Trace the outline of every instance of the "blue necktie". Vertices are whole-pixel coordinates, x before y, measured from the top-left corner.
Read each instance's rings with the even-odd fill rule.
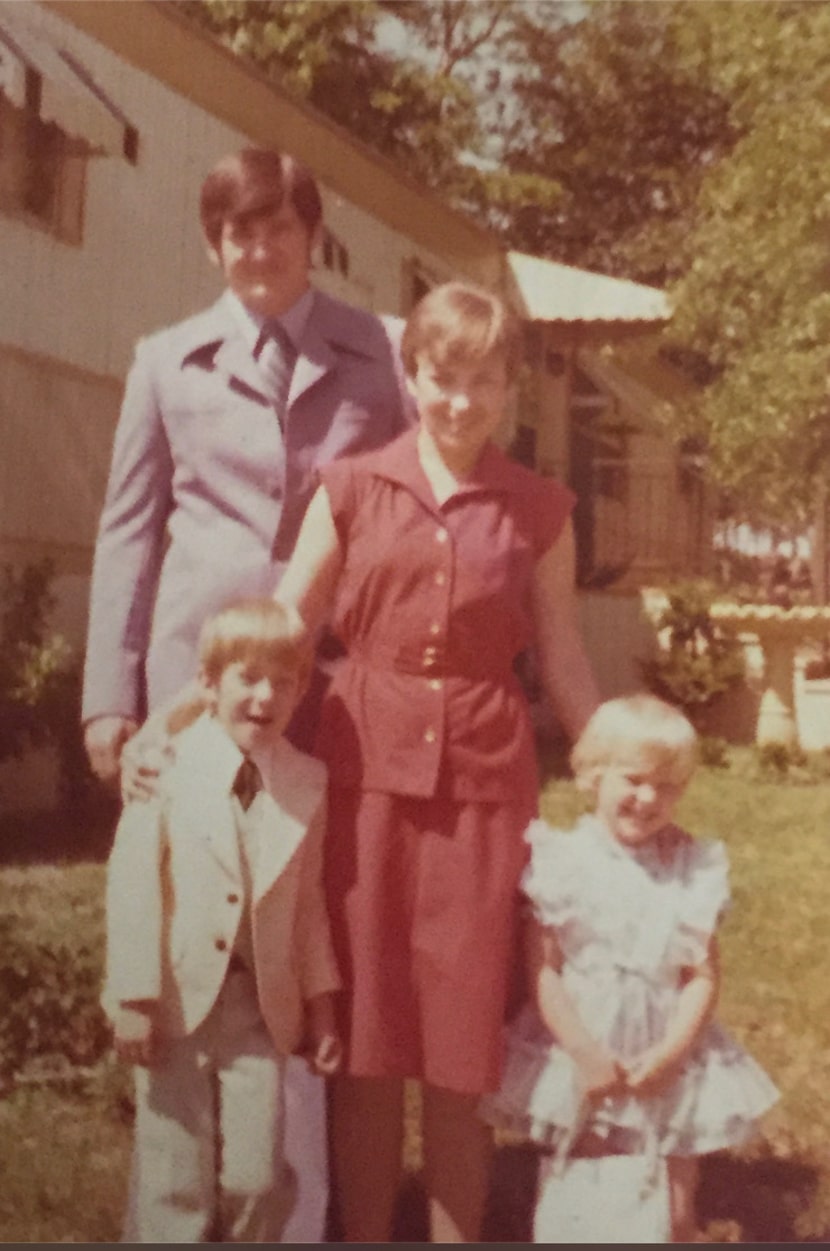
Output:
[[[263,326],[260,341],[258,360],[260,369],[268,394],[281,425],[284,421],[288,394],[297,354],[289,335],[277,319],[267,319]]]

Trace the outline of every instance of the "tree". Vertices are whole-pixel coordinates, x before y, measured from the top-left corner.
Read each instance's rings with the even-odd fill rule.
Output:
[[[804,526],[830,461],[828,245],[830,241],[830,164],[827,160],[830,106],[830,4],[784,0],[750,4],[669,0],[659,2],[588,3],[580,20],[559,28],[528,20],[525,31],[529,68],[515,84],[520,105],[506,150],[511,172],[549,177],[562,190],[546,204],[517,204],[507,228],[524,247],[565,261],[669,287],[675,310],[662,351],[699,386],[695,399],[666,409],[672,432],[706,441],[710,474],[728,491],[735,511],[758,522]]]
[[[666,408],[672,432],[707,443],[711,472],[744,514],[768,522],[804,523],[830,459],[827,382],[830,348],[830,296],[827,292],[830,200],[830,163],[826,158],[830,107],[830,4],[779,0],[739,4],[726,0],[586,0],[580,5],[536,0],[184,0],[184,8],[226,42],[418,179],[502,234],[505,244],[580,266],[668,287],[676,310],[662,350],[700,386],[695,401]],[[381,37],[391,21],[402,34],[395,47]]]
[[[672,289],[676,309],[669,340],[700,367],[706,384],[699,404],[675,414],[705,433],[717,479],[732,491],[742,510],[762,520],[804,524],[811,516],[818,483],[826,477],[830,460],[830,407],[827,400],[830,363],[830,267],[830,164],[827,159],[830,111],[830,10],[826,4],[776,3],[757,5],[701,5],[708,30],[711,74],[732,96],[731,114],[743,132],[731,155],[712,169],[703,182],[688,245],[690,266]]]
[[[524,48],[524,69],[513,82],[514,103],[503,141],[502,226],[513,245],[566,262],[659,285],[683,271],[683,240],[688,232],[699,188],[707,169],[729,151],[736,138],[727,96],[707,76],[691,67],[685,43],[696,20],[696,6],[679,0],[657,4],[641,0],[612,1],[584,6],[580,21],[562,21],[562,6],[544,2],[523,11],[513,36]],[[516,193],[535,189],[536,193],[516,203]],[[486,189],[499,196],[498,179]]]
[[[293,94],[303,98],[429,187],[441,188],[448,196],[465,196],[475,170],[460,161],[474,159],[482,144],[472,79],[462,68],[496,33],[507,17],[510,0],[442,0],[425,4],[391,0],[184,0],[183,11],[241,56],[251,60]],[[392,51],[380,36],[393,20],[399,27],[398,51]]]

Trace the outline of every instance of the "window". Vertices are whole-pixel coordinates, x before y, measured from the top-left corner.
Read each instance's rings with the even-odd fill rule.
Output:
[[[135,165],[138,157],[138,133],[122,112],[75,57],[28,23],[25,5],[0,4],[0,210],[51,232],[62,241],[76,244],[81,242],[87,163],[92,155],[120,155]]]
[[[412,257],[403,262],[402,269],[402,290],[401,309],[404,315],[408,314],[423,296],[442,281],[438,274],[431,271],[417,257]]]
[[[69,138],[55,122],[42,120],[39,113],[42,81],[38,73],[27,67],[25,73],[25,98],[22,106],[16,106],[0,91],[0,209],[36,222],[66,242],[79,243],[81,238],[86,166],[86,156],[83,147]]]
[[[323,261],[325,268],[338,273],[343,277],[349,277],[350,263],[349,253],[347,249],[330,230],[325,229],[323,234],[322,247]]]

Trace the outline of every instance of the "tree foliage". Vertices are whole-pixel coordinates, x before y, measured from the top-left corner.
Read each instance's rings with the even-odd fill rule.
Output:
[[[763,520],[802,522],[811,516],[815,485],[830,468],[830,427],[827,392],[830,361],[830,294],[827,289],[830,235],[830,8],[825,4],[769,3],[758,5],[705,5],[714,75],[732,95],[732,114],[743,133],[729,159],[719,163],[704,180],[688,245],[689,265],[673,289],[676,310],[669,337],[702,364],[709,383],[695,411],[682,413],[706,432],[714,471],[746,510]]]
[[[666,410],[674,431],[707,441],[712,475],[731,492],[738,512],[762,521],[800,524],[810,512],[815,483],[827,473],[830,450],[827,392],[830,298],[827,289],[830,199],[830,2],[781,0],[735,3],[729,0],[587,0],[576,6],[556,0],[184,0],[183,7],[218,37],[421,181],[502,234],[505,244],[576,265],[669,288],[676,311],[663,350],[700,385],[697,398]],[[392,45],[382,35],[395,22],[400,38]]]
[[[510,8],[509,0],[440,0],[426,4],[397,0],[184,0],[183,10],[240,55],[255,63],[288,91],[304,99],[428,186],[442,189],[449,198],[466,197],[468,184],[476,178],[471,162],[483,143],[474,85],[478,69],[475,59],[483,46],[495,49]],[[392,22],[397,25],[398,40],[395,49],[382,35]]]
[[[523,68],[513,83],[514,104],[502,145],[507,194],[506,231],[516,246],[574,264],[659,285],[678,273],[696,196],[706,170],[730,148],[736,138],[726,97],[703,75],[683,71],[683,29],[695,20],[694,5],[611,0],[586,6],[581,21],[561,22],[561,6],[544,1],[523,14],[514,31],[524,50]],[[514,204],[516,191],[530,176],[546,184],[547,192]]]
[[[696,397],[668,408],[673,431],[706,439],[710,473],[728,493],[736,513],[759,522],[803,526],[812,513],[816,485],[830,469],[830,414],[827,395],[830,360],[830,222],[830,5],[797,0],[624,2],[589,2],[580,21],[547,32],[539,21],[527,25],[528,69],[515,86],[521,102],[506,149],[509,168],[556,179],[561,193],[547,205],[518,204],[511,220],[525,247],[581,265],[669,287],[675,311],[663,350],[700,385]]]

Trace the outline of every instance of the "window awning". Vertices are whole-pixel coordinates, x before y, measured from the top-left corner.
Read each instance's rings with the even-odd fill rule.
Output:
[[[661,290],[640,284],[592,272],[516,251],[509,251],[507,260],[519,306],[529,320],[548,322],[644,323],[667,321],[671,314],[668,300]]]
[[[111,103],[80,64],[21,18],[8,14],[9,6],[3,6],[5,10],[0,18],[0,90],[16,107],[33,107],[44,122],[53,122],[65,133],[83,144],[91,153],[120,155],[124,149],[124,136],[128,123],[116,106]]]

